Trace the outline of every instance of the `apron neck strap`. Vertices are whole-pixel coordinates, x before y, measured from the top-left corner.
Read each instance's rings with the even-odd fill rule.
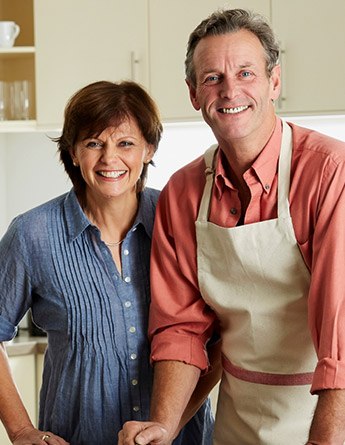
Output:
[[[278,169],[278,217],[290,217],[289,193],[290,187],[291,166],[292,146],[292,131],[289,125],[283,120],[283,130],[280,154],[279,158]]]

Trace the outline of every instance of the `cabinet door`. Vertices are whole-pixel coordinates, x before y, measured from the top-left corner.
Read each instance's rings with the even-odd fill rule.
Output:
[[[252,9],[263,14],[269,18],[270,10],[270,0],[236,0],[229,2],[217,0],[177,0],[173,1],[167,0],[149,0],[150,38],[150,88],[153,96],[157,102],[164,120],[177,120],[200,119],[200,114],[194,110],[190,102],[187,87],[185,83],[184,64],[187,42],[190,34],[199,23],[215,10],[219,8],[233,8],[238,7]]]
[[[63,120],[63,111],[69,97],[80,88],[93,81],[104,80],[117,81],[127,79],[137,80],[144,85],[148,84],[147,45],[147,2],[143,0],[124,1],[120,0],[58,0],[34,0],[36,56],[36,79],[37,87],[36,98],[38,126],[60,127]]]
[[[337,112],[345,110],[345,60],[344,56],[345,38],[345,28],[344,24],[345,12],[345,0],[334,0],[330,3],[326,3],[322,0],[292,0],[286,1],[272,0],[272,23],[284,51],[282,58],[282,77],[283,83],[282,98],[279,102],[279,112],[304,114],[330,112]]]

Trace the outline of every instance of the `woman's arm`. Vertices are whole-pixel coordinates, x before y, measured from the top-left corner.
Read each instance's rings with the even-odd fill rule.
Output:
[[[41,439],[46,434],[51,435],[51,443],[62,445],[68,445],[68,443],[61,438],[49,432],[44,432],[39,430],[34,427],[24,406],[12,376],[6,351],[4,344],[0,342],[0,418],[6,429],[8,435],[12,443],[16,445],[23,445],[32,444],[43,445],[47,443]]]
[[[35,429],[23,404],[12,376],[4,343],[0,343],[0,417],[6,429],[11,441],[14,441],[20,432],[26,429]]]

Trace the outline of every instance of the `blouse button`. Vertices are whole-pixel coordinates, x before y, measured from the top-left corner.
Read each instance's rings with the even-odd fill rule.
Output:
[[[132,379],[131,383],[132,383],[133,386],[136,386],[138,384],[138,380],[136,379]]]
[[[128,276],[127,277],[126,276],[124,280],[126,283],[130,283],[131,282],[131,278]]]
[[[126,308],[127,308],[131,307],[132,303],[130,301],[126,301],[124,304]]]
[[[130,355],[131,360],[136,360],[137,358],[137,354],[133,353]]]
[[[123,251],[124,255],[128,256],[129,254],[129,250],[128,249],[124,249],[124,253]]]
[[[136,328],[133,326],[129,328],[129,332],[131,333],[135,333],[136,332]]]
[[[230,213],[233,215],[236,215],[237,213],[237,209],[233,207],[233,208],[230,209]]]
[[[140,409],[140,407],[138,406],[134,406],[133,409],[134,412],[138,412]]]
[[[264,188],[267,190],[271,189],[270,188],[270,185],[269,184],[265,184]]]

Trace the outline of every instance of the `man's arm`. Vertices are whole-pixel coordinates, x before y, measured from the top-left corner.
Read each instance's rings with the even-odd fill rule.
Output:
[[[343,445],[345,441],[345,390],[334,390],[324,390],[320,391],[318,396],[319,398],[312,423],[310,431],[308,444],[323,445]]]
[[[210,371],[205,374],[206,375],[201,376],[185,410],[179,424],[179,432],[183,427],[196,413],[208,396],[211,391],[219,381],[222,374],[221,351],[221,342],[220,340],[208,349],[208,356],[210,364]]]
[[[151,444],[170,445],[176,435],[181,418],[200,377],[200,370],[194,366],[176,361],[161,361],[154,364],[154,381],[151,405],[151,422],[126,422],[123,429],[119,434],[119,440],[118,445],[146,445]]]

